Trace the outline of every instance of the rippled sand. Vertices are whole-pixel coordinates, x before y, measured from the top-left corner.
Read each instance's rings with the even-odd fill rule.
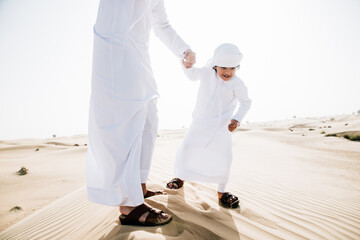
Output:
[[[160,227],[136,227],[119,225],[117,208],[107,207],[88,202],[86,198],[85,180],[86,136],[40,140],[32,139],[8,141],[0,141],[0,231],[0,239],[360,239],[360,143],[337,137],[325,137],[325,134],[360,130],[360,115],[343,115],[332,117],[297,119],[243,125],[233,136],[233,159],[228,190],[237,195],[241,202],[241,209],[230,210],[219,207],[216,195],[216,186],[210,184],[190,183],[186,182],[182,190],[167,190],[168,196],[158,196],[145,200],[150,204],[172,214],[174,219],[170,224]],[[175,152],[186,130],[160,130],[157,141],[148,186],[152,189],[164,189],[166,181],[172,178],[172,169]],[[29,174],[22,176],[16,175],[16,171],[23,165],[29,169]],[[23,209],[19,211],[8,211],[15,206],[19,206]]]

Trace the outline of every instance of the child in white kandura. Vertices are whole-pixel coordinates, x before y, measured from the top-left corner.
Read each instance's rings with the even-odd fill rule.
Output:
[[[213,57],[205,67],[201,68],[192,67],[187,69],[187,62],[183,62],[183,70],[188,78],[193,81],[200,80],[200,85],[198,91],[196,106],[193,112],[193,121],[182,142],[177,151],[174,167],[175,178],[168,182],[166,187],[170,189],[180,189],[183,185],[184,181],[195,182],[205,182],[218,184],[218,193],[219,203],[224,207],[231,208],[235,208],[239,206],[239,198],[229,192],[225,192],[225,188],[229,178],[229,173],[232,160],[231,133],[239,126],[241,121],[249,109],[251,104],[251,100],[248,96],[247,89],[242,80],[235,75],[237,69],[239,69],[242,55],[236,45],[225,43],[216,48]]]

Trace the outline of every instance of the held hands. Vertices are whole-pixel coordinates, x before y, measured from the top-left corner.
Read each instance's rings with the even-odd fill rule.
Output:
[[[191,68],[196,62],[196,56],[195,52],[194,52],[190,49],[189,49],[185,51],[185,54],[183,60],[182,58],[182,62],[185,68]]]
[[[238,127],[238,121],[234,119],[231,119],[231,121],[229,125],[228,126],[229,131],[232,132]]]

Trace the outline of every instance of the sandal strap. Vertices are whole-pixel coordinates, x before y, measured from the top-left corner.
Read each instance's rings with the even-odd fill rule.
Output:
[[[221,198],[222,201],[229,204],[238,200],[238,199],[239,198],[234,195],[228,192],[225,192]]]
[[[148,225],[156,225],[158,222],[158,216],[159,216],[164,212],[160,210],[161,211],[156,211],[155,209],[151,208],[149,210],[149,213],[147,217],[146,216],[145,224]]]
[[[226,202],[227,202],[227,197],[228,199],[229,192],[224,192],[221,198],[221,201]]]
[[[139,222],[139,218],[145,213],[148,211],[150,211],[151,208],[148,207],[144,204],[142,204],[140,205],[134,209],[127,215],[123,221],[124,224],[131,224],[135,225]]]
[[[179,178],[173,178],[169,183],[175,184],[173,183],[177,184],[177,189],[181,188],[183,185],[183,181]]]

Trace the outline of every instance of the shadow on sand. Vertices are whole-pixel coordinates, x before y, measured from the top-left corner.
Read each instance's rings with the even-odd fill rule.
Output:
[[[152,206],[172,215],[173,219],[171,223],[163,226],[149,227],[124,226],[119,223],[105,236],[99,239],[107,240],[114,239],[202,239],[240,239],[240,235],[237,229],[230,210],[240,213],[240,208],[236,209],[231,209],[219,208],[219,210],[211,207],[207,202],[214,204],[212,199],[199,199],[195,191],[202,191],[197,188],[197,184],[186,183],[191,185],[186,189],[186,186],[179,190],[167,190],[168,196],[157,196],[152,198],[146,199],[146,202]],[[193,195],[188,198],[185,197],[185,192]]]

